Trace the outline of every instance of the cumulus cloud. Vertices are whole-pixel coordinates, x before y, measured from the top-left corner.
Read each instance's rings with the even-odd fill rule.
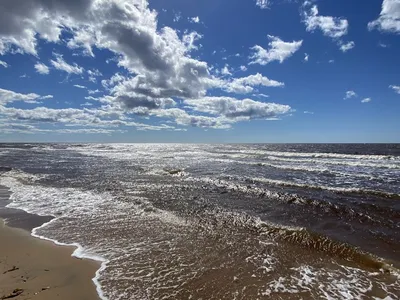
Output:
[[[69,128],[55,129],[45,129],[35,126],[27,124],[19,123],[8,123],[4,124],[0,124],[0,130],[2,134],[24,133],[25,134],[49,133],[64,134],[109,134],[119,132],[126,132],[126,130],[111,129],[97,128],[85,128],[73,129]]]
[[[283,87],[284,83],[275,80],[271,80],[267,77],[263,76],[259,73],[253,75],[248,75],[250,76],[240,78],[236,78],[229,82],[224,83],[225,85],[224,89],[229,92],[244,94],[245,93],[250,93],[254,91],[254,86],[275,87]]]
[[[50,42],[55,42],[59,41],[62,29],[62,18],[66,22],[72,22],[68,16],[82,16],[89,8],[91,1],[87,0],[66,1],[60,0],[51,1],[43,0],[19,1],[3,0],[0,12],[0,54],[3,54],[11,50],[12,46],[15,46],[19,52],[37,55],[37,38],[39,37]]]
[[[5,104],[17,101],[22,101],[28,103],[36,103],[38,99],[42,98],[41,97],[40,95],[34,93],[24,94],[15,92],[10,90],[2,89],[0,87],[0,105],[5,105]]]
[[[275,119],[282,115],[286,114],[291,110],[290,106],[273,103],[266,103],[255,101],[250,99],[238,100],[234,98],[226,97],[206,97],[201,99],[185,100],[185,103],[190,106],[193,110],[215,115],[221,115],[229,119],[233,119],[237,121],[241,121],[253,119]]]
[[[278,37],[273,36],[271,35],[267,35],[270,40],[269,44],[269,49],[265,49],[257,44],[250,49],[254,50],[254,54],[250,56],[250,64],[256,64],[265,65],[273,61],[278,61],[281,63],[288,58],[292,56],[295,52],[299,50],[303,42],[302,40],[289,42],[285,42]]]
[[[172,118],[179,125],[220,128],[228,128],[232,122],[235,113],[244,117],[246,108],[250,104],[237,104],[237,109],[217,116],[191,115],[177,106],[177,101],[189,101],[193,99],[204,99],[209,89],[219,89],[232,93],[253,93],[256,86],[273,87],[284,86],[282,82],[270,79],[260,74],[251,75],[243,78],[219,78],[210,74],[210,69],[207,63],[191,57],[191,52],[201,46],[197,43],[202,36],[195,32],[179,32],[169,27],[161,27],[157,21],[157,12],[149,8],[148,2],[144,0],[76,0],[72,1],[56,0],[33,0],[29,1],[13,0],[3,0],[0,12],[0,54],[18,52],[38,56],[38,39],[63,44],[72,49],[80,49],[89,55],[94,56],[93,48],[108,50],[115,55],[114,61],[124,70],[125,75],[117,74],[101,81],[108,94],[97,99],[103,107],[95,111],[68,109],[56,109],[39,108],[13,111],[9,108],[1,107],[0,113],[9,117],[30,120],[77,124],[132,126],[144,128],[131,121],[127,123],[126,119],[133,114]],[[277,60],[281,62],[296,52],[303,41],[288,43],[271,36],[270,50],[260,51],[260,58],[254,58],[254,63]],[[55,54],[50,63],[53,68],[70,74],[85,75],[85,70],[76,63],[66,62],[61,54]],[[89,80],[94,82],[101,73],[90,69],[87,73]],[[45,75],[47,66],[35,67],[37,71]],[[61,32],[69,34],[61,39]]]
[[[304,61],[307,62],[309,61],[309,54],[305,53],[304,56]]]
[[[52,60],[50,61],[54,68],[58,70],[63,71],[69,74],[82,74],[84,70],[83,68],[79,66],[75,63],[73,65],[69,64],[64,60],[62,55],[58,54],[54,54],[55,58],[55,60]]]
[[[241,65],[240,68],[240,70],[244,72],[247,71],[247,67],[243,65]]]
[[[74,87],[81,89],[86,89],[86,87],[81,85],[75,84]]]
[[[45,75],[49,74],[50,70],[49,69],[45,64],[39,62],[35,64],[34,67],[35,68],[37,73],[44,75]]]
[[[400,94],[400,86],[392,85],[391,85],[388,87],[392,89],[398,94]]]
[[[193,50],[198,50],[199,46],[195,44],[197,43],[196,42],[202,38],[202,35],[194,31],[194,32],[187,33],[187,32],[183,35],[182,40],[188,52],[192,51]],[[201,48],[201,45],[200,46]]]
[[[351,90],[348,91],[346,91],[346,95],[345,95],[344,99],[349,99],[359,96],[356,94],[357,93]]]
[[[175,127],[167,125],[158,126],[145,124],[132,121],[125,118],[119,118],[122,116],[118,112],[114,112],[92,109],[77,109],[73,108],[59,109],[53,109],[45,107],[37,107],[33,109],[25,109],[11,108],[0,106],[0,114],[7,117],[14,122],[30,122],[31,124],[52,123],[70,126],[99,127],[119,127],[123,126],[128,127],[135,127],[139,130],[158,130],[167,129],[174,130]],[[114,119],[110,119],[111,116],[117,117]],[[52,130],[51,130],[51,132],[57,132]]]
[[[7,65],[9,64],[4,61],[0,60],[0,66],[5,67],[3,68],[8,68],[9,65]]]
[[[369,30],[377,29],[384,32],[395,33],[400,34],[400,0],[383,0],[382,7],[380,15],[377,19],[373,21],[368,23]]]
[[[367,103],[372,101],[372,99],[370,98],[364,98],[364,99],[360,101],[363,103]]]
[[[340,45],[340,50],[345,53],[346,52],[354,48],[355,47],[355,43],[352,41],[351,41],[347,43],[339,43]]]
[[[256,0],[256,5],[262,9],[267,9],[269,4],[269,0]]]
[[[177,108],[169,108],[171,109],[157,110],[150,111],[150,115],[165,118],[170,118],[174,120],[178,125],[196,127],[203,128],[226,129],[230,128],[232,122],[226,119],[219,117],[215,117],[196,115],[192,115],[188,114],[185,110]]]
[[[317,5],[312,5],[310,1],[306,1],[303,6],[303,22],[305,23],[307,31],[313,32],[318,29],[326,36],[337,39],[342,37],[348,33],[349,24],[347,20],[343,18],[328,16],[324,16],[320,15]]]

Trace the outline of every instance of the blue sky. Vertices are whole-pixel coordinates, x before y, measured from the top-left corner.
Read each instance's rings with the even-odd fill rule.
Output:
[[[400,0],[325,0],[307,1],[273,0],[149,0],[37,0],[27,1],[3,0],[0,5],[0,141],[132,142],[400,142],[400,38]]]

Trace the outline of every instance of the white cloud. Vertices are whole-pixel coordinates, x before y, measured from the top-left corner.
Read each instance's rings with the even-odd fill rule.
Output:
[[[275,119],[282,115],[286,114],[291,110],[290,106],[273,103],[268,103],[260,102],[249,99],[239,100],[229,97],[206,97],[201,99],[185,100],[185,103],[190,106],[193,110],[214,115],[221,115],[228,119],[233,119],[236,121],[243,121],[253,119]]]
[[[256,0],[256,5],[262,9],[264,9],[268,8],[269,2],[269,0]]]
[[[264,94],[260,93],[261,94],[254,94],[252,95],[256,97],[269,98],[269,95]]]
[[[372,101],[372,99],[370,98],[364,98],[364,99],[360,101],[363,103],[367,103]]]
[[[14,110],[0,106],[0,114],[13,118],[31,120],[38,122],[55,122],[68,124],[112,126],[134,126],[138,128],[150,128],[149,125],[139,125],[133,122],[128,123],[125,119],[135,113],[159,117],[173,118],[178,125],[219,128],[228,128],[233,121],[225,115],[214,116],[192,115],[176,107],[177,101],[196,99],[203,99],[210,89],[218,89],[232,93],[253,93],[256,86],[274,87],[283,86],[282,82],[270,79],[260,74],[251,75],[243,78],[219,78],[211,75],[209,65],[205,62],[191,57],[191,51],[201,47],[197,43],[201,36],[195,32],[179,32],[169,27],[162,27],[157,20],[157,12],[149,8],[148,0],[76,0],[72,1],[56,0],[35,0],[27,1],[1,0],[7,3],[0,12],[0,54],[11,52],[27,53],[37,57],[37,46],[40,39],[61,44],[74,49],[81,49],[89,55],[94,55],[92,49],[96,48],[108,51],[116,56],[108,62],[115,62],[120,68],[124,68],[123,75],[117,73],[109,79],[100,81],[108,94],[96,99],[102,105],[101,109],[88,111],[88,109],[78,110],[36,108],[31,110]],[[260,57],[261,62],[268,60],[282,61],[293,54],[301,45],[302,41],[287,43],[275,37],[271,37],[271,49],[265,50],[267,57]],[[71,74],[83,75],[85,70],[76,63],[67,63],[61,54],[55,54],[50,63],[55,69]],[[87,72],[90,81],[95,81],[100,75],[94,69]],[[240,105],[232,100],[237,107],[235,112],[244,114],[246,101]],[[35,67],[37,71],[45,75],[47,66]],[[165,126],[153,127],[155,129],[171,129]],[[61,34],[64,30],[67,34],[61,40]],[[256,107],[258,103],[249,106]]]
[[[36,72],[38,72],[40,74],[45,75],[50,73],[49,68],[44,64],[39,62],[34,65],[34,66],[36,70]]]
[[[75,33],[74,37],[67,42],[67,47],[71,49],[82,49],[82,54],[86,56],[89,56],[94,57],[94,52],[93,54],[92,46],[95,42],[95,32],[93,32],[89,29],[87,30],[77,30]]]
[[[53,99],[54,98],[53,95],[45,95],[47,96],[42,96],[38,99],[44,99],[42,100],[49,99]]]
[[[167,109],[161,109],[153,110],[149,113],[154,116],[165,118],[169,118],[174,119],[177,125],[196,127],[203,128],[226,129],[231,127],[232,122],[226,119],[219,117],[202,116],[196,115],[192,115],[188,114],[185,110],[177,108],[171,108]]]
[[[94,127],[118,127],[122,126],[135,127],[139,130],[153,130],[170,129],[174,131],[175,127],[166,125],[157,126],[134,122],[125,118],[122,119],[118,111],[108,112],[103,110],[91,109],[86,108],[82,109],[71,108],[61,109],[53,109],[45,107],[37,107],[33,109],[27,109],[7,108],[0,105],[0,115],[7,116],[10,120],[22,122],[27,122],[40,124],[43,123],[51,123],[60,125]],[[50,130],[50,132],[57,132],[57,130]],[[109,117],[114,117],[115,119],[110,120]],[[92,129],[84,129],[89,131]]]
[[[9,103],[16,101],[22,101],[28,103],[37,103],[36,99],[37,100],[41,98],[41,96],[37,94],[33,93],[25,94],[15,92],[10,90],[2,89],[0,87],[0,106]]]
[[[265,65],[273,61],[278,61],[281,63],[288,58],[292,56],[295,52],[299,50],[303,42],[302,40],[299,41],[285,42],[278,37],[273,36],[268,34],[268,38],[272,41],[269,42],[269,49],[265,49],[258,45],[256,45],[251,48],[255,53],[250,56],[250,64],[256,64]]]
[[[304,56],[304,61],[307,62],[309,61],[309,54],[305,53]]]
[[[201,35],[196,32],[191,32],[189,33],[185,33],[182,38],[182,41],[186,48],[188,52],[189,52],[193,50],[198,50],[199,46],[198,46],[195,44],[198,40],[202,38],[202,35]],[[201,48],[201,45],[200,46]]]
[[[383,0],[381,12],[379,18],[369,23],[368,22],[368,26],[369,30],[377,29],[381,31],[386,32],[396,33],[400,34],[400,0]]]
[[[86,87],[81,85],[75,84],[74,87],[81,89],[86,89]]]
[[[240,78],[236,78],[230,81],[223,82],[222,90],[223,89],[229,92],[242,94],[249,93],[253,92],[255,86],[274,87],[283,87],[284,83],[275,80],[271,80],[267,77],[263,76],[259,73],[253,75],[248,75],[250,76]]]
[[[180,20],[182,16],[180,12],[176,12],[178,13],[175,13],[173,20],[175,22],[179,22],[179,20]]]
[[[199,23],[200,22],[200,18],[198,16],[194,16],[196,17],[193,17],[189,19],[191,23]]]
[[[90,95],[98,93],[101,93],[101,91],[97,89],[95,90],[88,90],[88,94]]]
[[[377,44],[379,45],[378,46],[382,48],[387,48],[390,46],[386,44],[385,44],[381,42]]]
[[[54,54],[54,55],[56,59],[50,61],[54,68],[58,70],[63,71],[69,74],[82,74],[84,70],[83,68],[79,66],[75,63],[72,65],[69,64],[64,60],[62,55],[58,54]]]
[[[241,71],[247,71],[247,67],[243,65],[241,65],[240,68]]]
[[[110,89],[110,88],[115,86],[117,84],[123,81],[127,80],[127,78],[119,73],[115,73],[111,78],[107,80],[105,79],[101,81],[102,86],[106,89]]]
[[[393,89],[396,93],[400,94],[400,86],[392,85],[390,85],[389,88]]]
[[[85,99],[87,100],[98,101],[101,99],[91,96],[86,96]]]
[[[358,96],[354,91],[350,90],[348,91],[346,91],[346,95],[345,95],[344,99],[350,99]]]
[[[318,29],[326,36],[337,39],[342,37],[348,33],[349,24],[347,20],[343,18],[328,16],[320,16],[317,5],[311,5],[311,1],[306,1],[303,6],[303,21],[306,26],[306,30],[312,32]]]
[[[328,61],[328,62],[332,64],[336,61],[332,59]]]
[[[97,80],[96,77],[104,76],[103,75],[99,70],[95,69],[91,70],[88,70],[87,72],[89,76],[88,78],[90,82],[96,83]]]
[[[232,74],[229,69],[229,65],[228,64],[224,64],[226,65],[221,69],[220,73],[223,75],[228,76],[232,75]]]
[[[346,52],[354,48],[355,47],[355,43],[352,41],[351,41],[347,43],[339,43],[340,47],[340,50],[345,53]]]
[[[3,66],[4,68],[8,68],[9,65],[7,65],[9,64],[4,61],[0,60],[0,66]]]

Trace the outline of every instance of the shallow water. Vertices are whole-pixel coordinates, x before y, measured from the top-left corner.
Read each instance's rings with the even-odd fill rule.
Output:
[[[56,219],[35,230],[35,234],[65,243],[81,244],[80,255],[101,258],[104,262],[98,280],[105,298],[114,299],[380,299],[398,299],[400,287],[399,267],[400,245],[400,145],[298,145],[200,145],[154,144],[0,144],[0,166],[13,167],[12,171],[1,173],[0,184],[12,188],[11,207],[42,215],[54,215]]]

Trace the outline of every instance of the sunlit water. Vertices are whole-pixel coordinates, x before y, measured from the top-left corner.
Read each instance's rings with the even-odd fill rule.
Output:
[[[9,207],[19,208],[35,214],[55,216],[51,222],[34,230],[34,234],[65,243],[81,244],[80,255],[93,257],[104,261],[98,279],[104,298],[115,299],[398,299],[400,284],[398,269],[400,253],[400,145],[191,145],[169,144],[91,144],[75,145],[1,144],[0,149],[0,165],[14,168],[0,176],[0,184],[9,187],[13,193]]]

